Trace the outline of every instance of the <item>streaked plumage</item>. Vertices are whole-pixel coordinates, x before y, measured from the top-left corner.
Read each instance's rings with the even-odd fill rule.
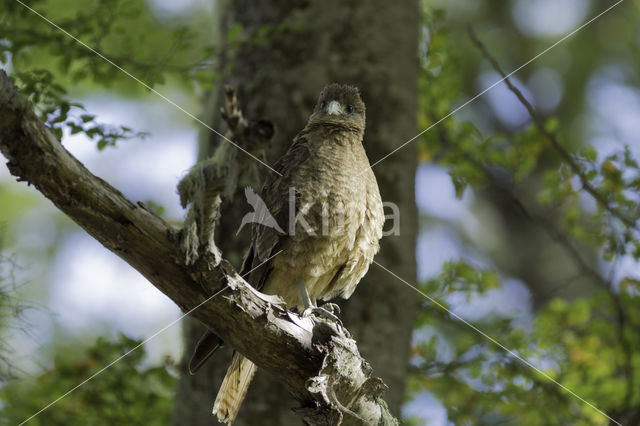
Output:
[[[256,224],[252,227],[252,244],[243,265],[242,271],[253,271],[245,278],[257,289],[268,294],[276,294],[283,298],[289,307],[302,310],[303,304],[298,285],[299,280],[303,281],[312,300],[329,300],[338,296],[348,298],[366,272],[379,246],[384,218],[382,204],[376,180],[362,144],[365,125],[365,107],[356,88],[332,83],[324,89],[306,126],[295,138],[289,149],[274,166],[283,176],[273,173],[268,176],[260,194],[269,212],[285,232],[284,234],[273,228]],[[214,410],[220,421],[231,423],[235,417],[255,370],[255,365],[236,352],[214,404]],[[291,187],[295,194],[295,216],[301,212],[314,233],[307,233],[300,222],[291,233],[289,223],[290,210],[289,199]],[[264,265],[257,266],[281,250],[282,252]]]

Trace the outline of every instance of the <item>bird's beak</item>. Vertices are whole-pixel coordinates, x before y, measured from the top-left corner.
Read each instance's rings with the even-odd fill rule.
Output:
[[[335,101],[331,101],[327,107],[327,114],[332,115],[340,115],[344,112],[343,111],[342,107],[339,102],[334,100]]]

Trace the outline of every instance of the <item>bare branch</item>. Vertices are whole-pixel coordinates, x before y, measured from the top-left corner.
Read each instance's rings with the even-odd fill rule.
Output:
[[[227,261],[205,252],[192,267],[187,267],[178,246],[177,231],[139,204],[134,204],[109,184],[92,174],[62,146],[52,133],[36,116],[30,103],[9,80],[5,72],[0,69],[0,149],[8,160],[7,167],[19,180],[34,186],[62,211],[102,244],[144,275],[153,285],[169,297],[185,312],[189,312],[258,366],[268,371],[284,384],[301,405],[299,412],[308,424],[317,425],[344,424],[396,424],[381,396],[384,386],[379,379],[372,377],[369,365],[359,354],[354,341],[341,329],[334,324],[301,318],[285,309],[278,299],[259,293],[241,278]],[[224,288],[220,297],[210,297]]]

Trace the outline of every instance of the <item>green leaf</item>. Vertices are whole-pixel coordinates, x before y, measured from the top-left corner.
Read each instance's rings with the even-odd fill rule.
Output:
[[[587,147],[583,149],[582,153],[584,157],[588,160],[594,163],[597,159],[597,151],[591,146],[587,146]]]
[[[233,45],[234,43],[238,41],[243,32],[243,28],[241,24],[237,23],[236,22],[228,32],[227,35],[227,39],[228,43]]]
[[[556,117],[552,117],[548,119],[547,120],[544,125],[545,130],[550,133],[555,133],[559,128],[559,122],[557,118]]]

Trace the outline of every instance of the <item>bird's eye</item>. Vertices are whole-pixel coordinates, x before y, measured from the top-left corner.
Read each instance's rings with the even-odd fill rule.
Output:
[[[321,101],[320,104],[320,109],[324,109],[326,107],[326,103],[325,101]]]
[[[355,109],[353,105],[348,105],[346,110],[347,110],[348,113],[353,113]]]

